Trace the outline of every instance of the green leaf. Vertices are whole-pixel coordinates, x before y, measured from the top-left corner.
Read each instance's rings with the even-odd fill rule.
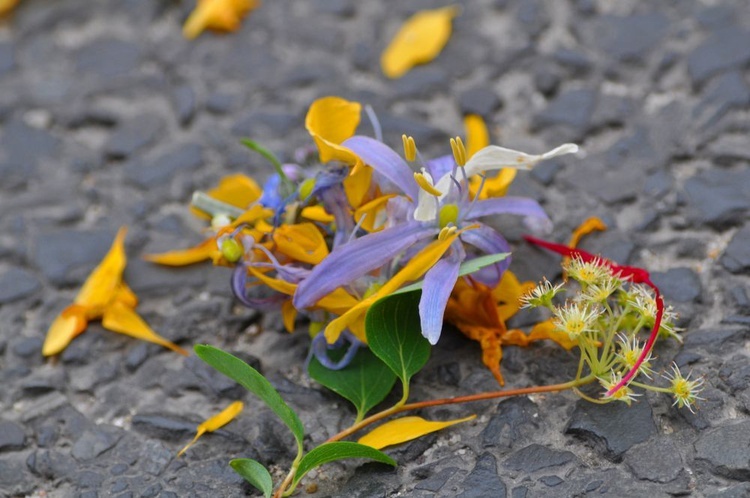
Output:
[[[360,348],[351,363],[343,369],[334,371],[324,367],[313,355],[308,368],[309,375],[315,380],[324,386],[350,401],[355,407],[357,411],[357,420],[361,420],[368,411],[382,401],[392,389],[397,377],[389,368],[368,349]],[[343,355],[343,351],[331,350],[330,355],[333,360],[337,360]]]
[[[253,140],[245,138],[240,140],[242,144],[261,155],[271,163],[274,169],[281,179],[282,185],[281,193],[283,198],[292,194],[295,189],[294,184],[289,179],[283,170],[282,164],[276,156],[270,151]]]
[[[334,461],[352,458],[365,458],[394,466],[396,466],[397,462],[384,453],[371,447],[353,442],[343,441],[326,443],[313,449],[303,457],[299,464],[292,484],[290,489],[294,489],[302,478],[312,469],[321,465]]]
[[[252,485],[263,493],[266,498],[271,496],[273,489],[273,484],[271,475],[263,465],[256,461],[251,459],[244,458],[242,459],[234,459],[230,461],[230,466],[241,476]]]
[[[408,293],[389,295],[375,302],[367,312],[365,323],[368,344],[373,353],[381,359],[402,381],[406,392],[410,378],[423,367],[429,358],[431,348],[427,339],[422,336],[418,305],[421,294],[420,290]]]
[[[257,371],[242,360],[217,348],[206,345],[196,345],[194,349],[196,353],[201,359],[212,367],[252,392],[264,401],[291,430],[297,442],[299,450],[301,449],[304,435],[304,429],[300,420],[296,414],[284,401],[268,380]]]
[[[484,255],[462,263],[459,268],[458,276],[464,276],[475,272],[483,268],[507,259],[512,253],[498,253],[494,254]],[[422,289],[424,284],[424,279],[397,290],[394,294],[400,294]]]

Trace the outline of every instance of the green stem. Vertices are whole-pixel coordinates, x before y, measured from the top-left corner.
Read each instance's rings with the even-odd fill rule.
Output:
[[[674,392],[670,388],[654,386],[635,381],[630,381],[630,385],[642,388],[647,390],[669,394],[671,394]]]
[[[241,143],[250,149],[258,153],[271,163],[275,171],[279,176],[283,186],[281,190],[282,197],[287,197],[293,193],[295,189],[294,185],[283,170],[282,164],[274,154],[253,140],[247,139],[242,139]]]
[[[245,212],[243,210],[234,206],[215,199],[203,192],[197,191],[193,193],[191,204],[196,208],[208,214],[212,217],[219,215],[226,215],[233,218],[237,218]]]
[[[562,391],[590,383],[596,378],[592,374],[586,377],[559,384],[488,392],[464,396],[440,399],[397,405],[368,417],[333,436],[326,441],[327,443],[341,440],[362,429],[372,424],[397,413],[431,407],[465,403],[513,396]]]

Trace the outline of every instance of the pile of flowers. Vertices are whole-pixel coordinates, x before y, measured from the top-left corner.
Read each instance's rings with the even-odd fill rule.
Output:
[[[214,190],[194,196],[193,207],[197,215],[210,219],[213,235],[197,247],[146,257],[153,262],[177,266],[211,258],[216,264],[233,266],[232,288],[239,301],[250,307],[281,310],[287,331],[293,331],[298,314],[307,316],[312,343],[311,351],[322,364],[331,369],[342,369],[367,341],[364,324],[366,312],[375,301],[421,279],[422,295],[419,305],[422,333],[434,346],[439,339],[445,318],[483,346],[485,362],[502,384],[499,366],[501,342],[527,345],[529,336],[518,330],[510,334],[503,323],[519,309],[518,298],[527,289],[508,271],[510,246],[500,233],[481,220],[498,215],[517,215],[532,232],[546,232],[552,224],[540,205],[533,199],[504,195],[518,169],[529,169],[542,160],[578,151],[576,144],[565,144],[538,156],[487,144],[487,131],[478,115],[467,117],[468,148],[459,136],[450,140],[451,154],[429,159],[423,157],[412,137],[403,136],[403,157],[383,142],[377,120],[371,112],[376,138],[356,134],[363,106],[334,96],[315,100],[307,113],[305,124],[318,149],[318,163],[282,164],[266,150],[249,140],[244,143],[263,154],[275,166],[275,172],[261,187],[251,178],[240,174],[223,179]],[[552,327],[542,327],[531,336],[533,340],[552,339],[569,348],[572,341]],[[348,352],[338,361],[330,360],[327,349],[345,347]],[[463,268],[479,268],[470,276],[459,278]],[[477,303],[488,319],[477,322]]]

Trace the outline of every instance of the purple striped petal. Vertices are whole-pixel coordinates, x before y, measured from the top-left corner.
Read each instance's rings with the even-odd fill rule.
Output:
[[[314,268],[309,277],[300,283],[294,296],[293,305],[299,310],[313,305],[323,297],[339,287],[349,284],[358,278],[384,265],[400,253],[420,240],[435,234],[437,229],[415,222],[411,222],[366,235],[335,248],[325,259]]]
[[[402,158],[392,149],[383,143],[369,137],[361,136],[355,136],[343,141],[342,146],[347,147],[360,157],[364,162],[391,182],[414,200],[416,201],[419,188],[414,179],[412,170]]]
[[[420,321],[423,335],[432,345],[436,344],[442,332],[444,312],[449,298],[458,277],[459,267],[465,256],[465,253],[460,243],[454,244],[449,254],[438,261],[425,275],[423,288],[419,306]]]
[[[365,345],[351,333],[345,330],[334,344],[328,344],[324,334],[320,333],[313,338],[311,346],[311,355],[315,357],[323,366],[330,370],[341,370],[351,363],[360,347]],[[336,349],[346,347],[347,342],[349,345],[344,355],[337,361],[331,359],[328,355],[328,350]]]
[[[231,279],[231,287],[234,294],[239,301],[244,305],[252,309],[257,309],[265,311],[277,310],[283,301],[289,298],[281,293],[274,293],[272,296],[264,298],[252,298],[247,295],[247,268],[243,265],[237,265],[234,270]]]
[[[552,228],[552,223],[545,211],[538,202],[532,199],[523,197],[502,197],[478,201],[471,208],[466,216],[466,219],[474,219],[484,216],[502,214],[510,214],[519,215],[524,217],[524,223],[528,229],[536,233],[548,233]]]
[[[479,228],[465,231],[461,236],[462,241],[473,246],[486,254],[493,254],[510,252],[510,247],[508,243],[497,231],[479,222]],[[493,287],[498,283],[503,274],[508,268],[511,262],[511,256],[499,262],[484,268],[472,274],[474,278],[487,285]]]
[[[343,187],[341,184],[336,184],[322,191],[318,194],[327,212],[334,216],[336,228],[333,243],[333,249],[344,243],[348,240],[355,228],[355,224],[350,212],[350,206]]]

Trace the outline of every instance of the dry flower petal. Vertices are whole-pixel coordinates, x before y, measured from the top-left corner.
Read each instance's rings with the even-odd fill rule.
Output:
[[[468,417],[454,420],[440,422],[436,421],[429,421],[417,416],[409,416],[387,422],[375,429],[358,440],[359,443],[378,449],[402,443],[432,433],[459,423],[465,422],[474,419],[477,415],[472,415]]]
[[[259,199],[262,194],[262,190],[253,179],[243,174],[233,174],[225,177],[221,179],[216,187],[205,193],[213,199],[232,205],[241,209],[247,209],[251,204]],[[206,219],[210,219],[212,217],[197,208],[191,206],[191,211],[195,216]]]
[[[217,430],[233,420],[243,409],[244,405],[241,401],[235,401],[221,412],[206,420],[197,427],[196,435],[193,440],[180,450],[177,456],[179,457],[185,453],[203,434]]]
[[[218,254],[220,254],[215,238],[213,237],[205,240],[196,246],[186,249],[170,251],[162,253],[145,255],[142,259],[155,263],[167,266],[185,266],[212,259]]]
[[[318,99],[312,103],[306,116],[305,123],[306,128],[314,140],[318,148],[321,162],[326,163],[333,160],[352,165],[360,162],[357,156],[349,149],[340,145],[345,140],[353,136],[359,124],[361,111],[361,104],[338,97],[330,96]]]
[[[115,302],[105,309],[102,321],[103,327],[109,330],[163,346],[187,357],[189,352],[160,336],[149,327],[135,311],[124,304],[119,302]]]
[[[279,252],[291,258],[304,263],[316,264],[323,260],[329,253],[324,237],[318,228],[313,223],[302,223],[292,225],[282,224],[274,231],[272,237],[277,246]]]
[[[452,27],[452,19],[459,14],[459,9],[456,5],[438,9],[418,12],[405,22],[381,56],[381,66],[384,74],[390,78],[397,78],[402,76],[415,65],[426,63],[434,59],[442,50],[450,38]]]

